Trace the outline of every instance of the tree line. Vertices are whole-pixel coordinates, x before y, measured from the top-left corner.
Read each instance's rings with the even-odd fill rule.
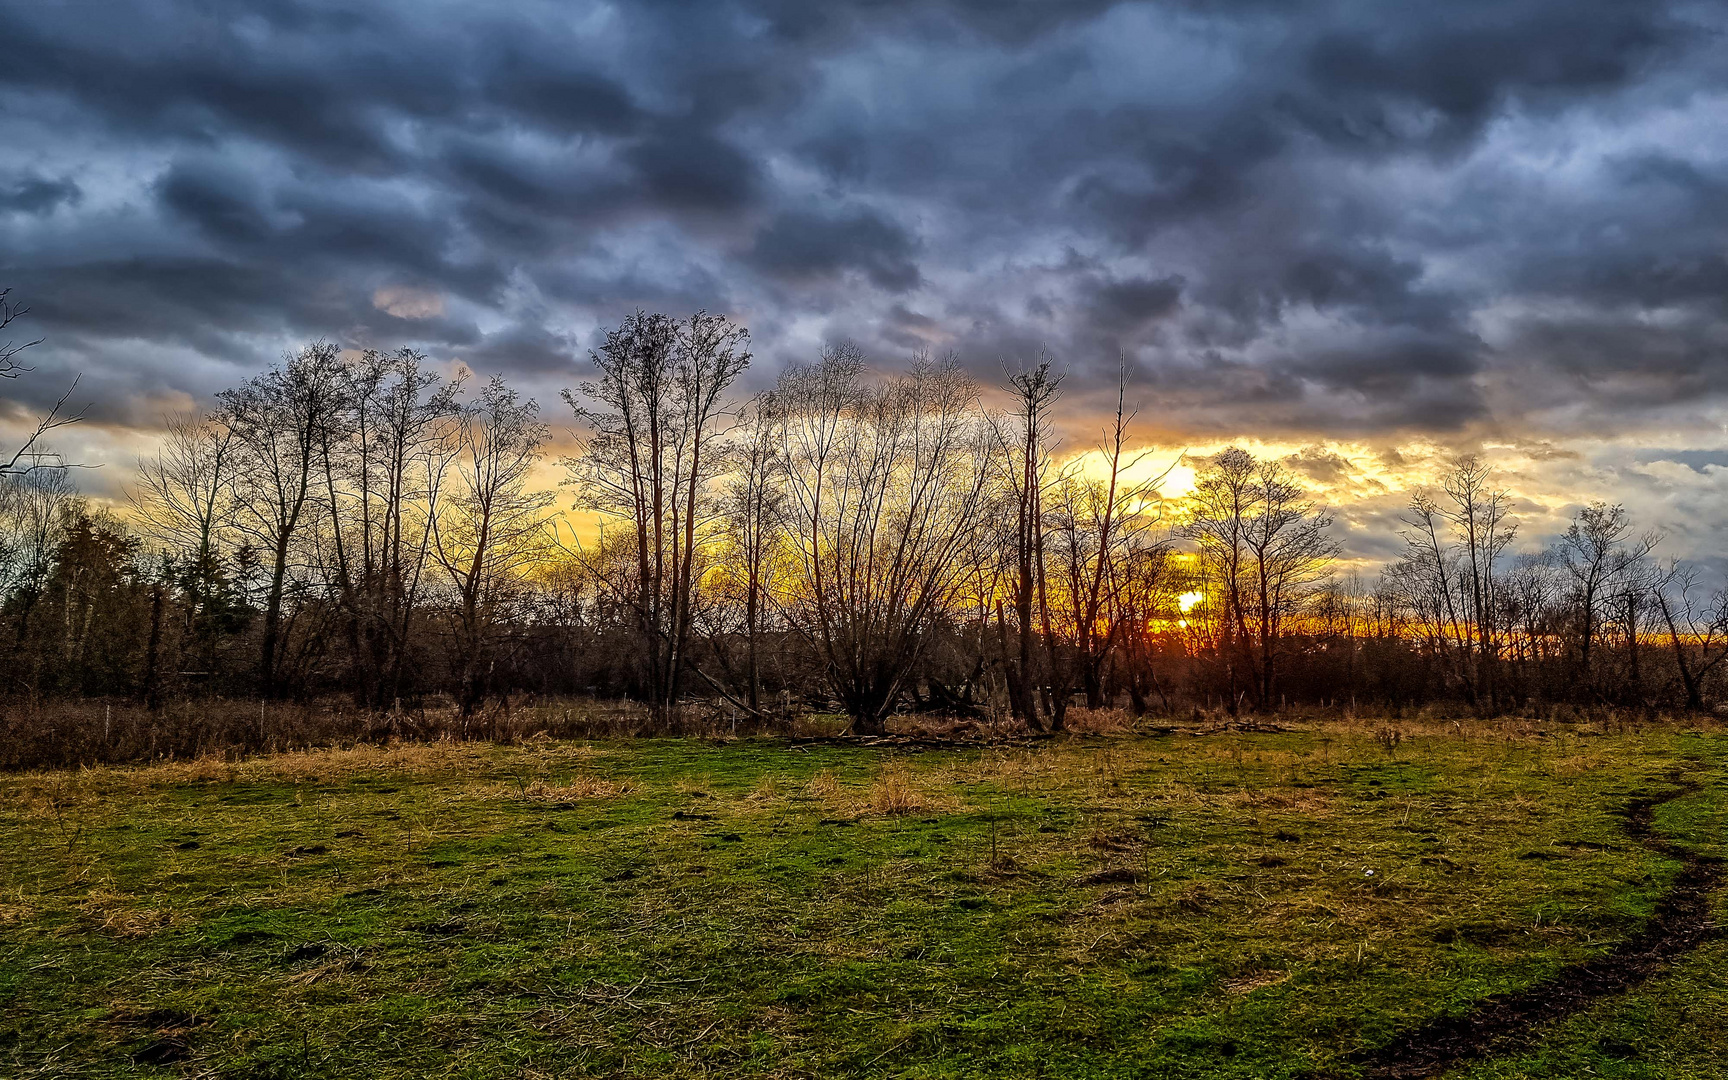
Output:
[[[1250,713],[1307,705],[1403,710],[1441,701],[1484,715],[1561,704],[1704,710],[1716,704],[1728,642],[1728,605],[1695,565],[1666,560],[1620,506],[1590,503],[1547,550],[1518,550],[1514,502],[1479,458],[1462,456],[1411,500],[1401,526],[1405,552],[1370,585],[1337,568],[1339,525],[1286,464],[1233,447],[1196,462],[1196,488],[1180,500],[1159,495],[1170,465],[1133,448],[1125,371],[1100,442],[1085,455],[1063,454],[1053,418],[1063,381],[1047,360],[1009,373],[992,408],[951,356],[876,372],[853,344],[837,343],[748,398],[738,388],[751,359],[748,331],[721,315],[635,313],[607,332],[591,358],[595,377],[563,394],[576,451],[551,461],[552,423],[500,377],[449,376],[415,350],[348,352],[317,342],[218,397],[210,412],[171,419],[156,453],[140,463],[122,515],[95,508],[76,492],[68,466],[36,451],[0,473],[0,634],[7,699],[124,698],[156,712],[179,700],[348,701],[357,712],[395,715],[439,700],[467,719],[514,695],[630,698],[664,723],[697,706],[769,727],[797,708],[840,711],[857,734],[883,733],[893,715],[921,710],[1059,732],[1072,708]],[[565,508],[590,512],[601,528],[572,531]]]

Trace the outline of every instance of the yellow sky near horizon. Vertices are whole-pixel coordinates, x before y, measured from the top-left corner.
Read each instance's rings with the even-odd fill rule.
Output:
[[[1715,558],[1714,540],[1728,527],[1728,440],[1705,432],[1673,433],[1673,439],[1692,448],[1680,453],[1660,445],[1663,433],[1651,431],[1601,438],[1511,440],[1460,436],[1454,445],[1478,451],[1496,470],[1496,482],[1510,492],[1523,529],[1521,545],[1534,546],[1562,530],[1572,508],[1595,499],[1625,503],[1639,523],[1666,531],[1668,555]],[[1410,435],[1379,440],[1311,438],[1225,438],[1210,432],[1183,440],[1165,415],[1158,424],[1136,421],[1128,480],[1141,483],[1166,472],[1157,489],[1164,499],[1177,499],[1191,491],[1202,460],[1231,444],[1285,463],[1336,517],[1348,564],[1369,572],[1397,549],[1398,516],[1415,490],[1432,485],[1456,448],[1432,435]],[[53,433],[52,440],[69,460],[97,467],[81,469],[76,480],[94,501],[124,514],[127,489],[138,459],[155,451],[156,430],[135,420],[131,423],[85,423]],[[535,487],[553,492],[558,512],[570,534],[587,539],[598,534],[598,517],[575,509],[558,460],[577,449],[576,435],[560,403],[543,410],[554,434],[545,459],[534,471]],[[1072,409],[1056,418],[1065,429],[1057,459],[1095,477],[1107,472],[1107,461],[1098,443],[1105,417]],[[27,414],[15,406],[0,413],[0,437],[17,437]],[[1681,460],[1688,455],[1713,455],[1719,446],[1722,465]],[[162,401],[151,415],[161,417],[191,404]]]

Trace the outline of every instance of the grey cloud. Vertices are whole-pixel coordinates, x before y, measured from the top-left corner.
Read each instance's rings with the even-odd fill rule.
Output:
[[[694,126],[673,125],[627,148],[623,157],[636,170],[636,179],[647,199],[673,210],[692,209],[719,213],[740,210],[752,203],[758,179],[756,164],[724,138]]]
[[[556,61],[538,63],[526,56],[506,55],[499,61],[488,88],[490,99],[525,122],[568,134],[591,132],[614,137],[632,134],[646,122],[647,116],[634,104],[626,88],[593,72],[561,70]]]
[[[0,180],[0,213],[13,212],[34,215],[50,213],[57,207],[63,205],[76,206],[82,199],[82,190],[75,182],[66,178],[51,179],[43,176],[27,173],[10,180]]]
[[[1332,484],[1349,479],[1356,471],[1348,460],[1338,453],[1317,445],[1305,447],[1295,454],[1289,455],[1283,459],[1285,465],[1308,478],[1321,483]]]
[[[922,279],[914,257],[919,244],[903,229],[868,211],[834,217],[795,211],[778,215],[758,233],[747,257],[752,264],[779,278],[826,277],[848,270],[858,270],[880,289],[900,294],[917,287]]]
[[[1173,276],[1159,279],[1135,278],[1110,282],[1099,287],[1092,297],[1091,310],[1093,324],[1106,333],[1130,333],[1174,311],[1179,303],[1184,283],[1181,278]]]
[[[0,173],[0,281],[33,306],[46,363],[86,367],[106,398],[160,386],[208,397],[215,375],[260,367],[295,339],[410,344],[545,382],[577,367],[588,335],[638,305],[748,311],[762,365],[807,354],[820,332],[855,337],[884,354],[952,346],[984,379],[1046,347],[1071,369],[1076,401],[1110,383],[1120,353],[1166,415],[1199,432],[1250,429],[1297,438],[1549,425],[1553,435],[1720,407],[1728,387],[1728,168],[1701,103],[1728,90],[1728,70],[1714,48],[1724,21],[1707,7],[1587,0],[1481,0],[1401,9],[1347,0],[1063,4],[935,0],[652,2],[607,9],[550,3],[440,10],[396,0],[361,7],[297,0],[213,8],[187,0],[132,0],[90,9],[5,1],[9,61],[0,71],[0,129],[18,171]],[[381,287],[440,296],[438,312],[405,317],[373,303]]]
[[[268,241],[276,231],[261,205],[266,196],[255,187],[255,178],[240,171],[219,167],[210,170],[183,161],[174,165],[157,181],[157,194],[164,208],[190,225],[215,239],[246,245],[253,245]]]

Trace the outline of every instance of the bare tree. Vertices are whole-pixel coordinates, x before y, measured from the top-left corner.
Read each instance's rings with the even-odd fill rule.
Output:
[[[206,670],[213,667],[214,623],[230,609],[228,576],[224,566],[226,544],[234,513],[233,496],[236,449],[233,429],[221,417],[169,416],[156,454],[139,462],[137,480],[128,493],[141,530],[167,557],[172,575],[182,594],[186,638],[197,650]]]
[[[1279,647],[1285,635],[1287,621],[1314,595],[1339,547],[1329,534],[1332,518],[1317,509],[1280,463],[1261,462],[1256,473],[1257,511],[1247,522],[1246,545],[1251,555],[1255,609],[1254,629],[1259,648],[1258,695],[1262,708],[1271,706],[1276,685]]]
[[[0,378],[13,379],[32,369],[20,363],[16,358],[22,351],[42,343],[43,337],[19,342],[15,339],[9,339],[0,345]],[[28,313],[28,308],[21,307],[9,299],[11,288],[0,289],[0,332],[4,330],[19,318]]]
[[[340,421],[344,397],[344,379],[337,346],[319,341],[242,386],[219,394],[219,421],[232,431],[236,451],[237,520],[266,554],[268,564],[258,674],[260,692],[270,697],[279,691],[277,675],[283,634],[284,602],[295,550],[319,474],[320,460],[330,427]]]
[[[1232,446],[1207,461],[1189,501],[1183,534],[1198,546],[1207,611],[1214,621],[1218,653],[1224,666],[1227,700],[1232,713],[1237,709],[1248,664],[1243,651],[1247,646],[1248,632],[1243,595],[1247,562],[1247,522],[1259,506],[1254,481],[1258,463],[1249,452]]]
[[[1509,647],[1518,663],[1527,668],[1540,663],[1549,657],[1556,634],[1557,606],[1563,592],[1562,573],[1552,550],[1518,555],[1498,587],[1503,603],[1504,619],[1502,626],[1506,633]]]
[[[234,461],[234,431],[219,417],[188,415],[168,416],[155,454],[138,462],[137,478],[128,493],[142,531],[154,541],[195,569],[212,564],[218,556],[224,520],[229,511]]]
[[[1611,621],[1619,631],[1626,664],[1626,668],[1618,696],[1625,705],[1646,705],[1643,648],[1646,621],[1656,608],[1655,596],[1662,586],[1662,573],[1650,555],[1658,542],[1657,534],[1651,533],[1640,550],[1629,553],[1630,557],[1615,581],[1606,602]]]
[[[782,539],[786,499],[777,452],[779,417],[772,395],[760,395],[742,412],[733,434],[732,465],[720,500],[723,538],[718,564],[721,580],[720,591],[727,593],[738,616],[735,626],[723,626],[709,636],[714,649],[740,689],[745,705],[759,715],[761,708],[761,650]],[[745,652],[741,672],[735,672],[723,639],[733,630],[744,637]]]
[[[1059,612],[1053,623],[1046,613],[1045,637],[1069,656],[1063,663],[1053,664],[1052,727],[1060,730],[1068,693],[1077,680],[1090,708],[1104,707],[1103,670],[1126,627],[1111,617],[1110,593],[1127,585],[1131,563],[1138,558],[1143,563],[1159,545],[1149,541],[1145,533],[1158,521],[1159,488],[1176,462],[1158,473],[1138,480],[1130,479],[1148,455],[1128,453],[1129,427],[1137,415],[1126,408],[1126,364],[1120,369],[1116,407],[1112,423],[1097,449],[1105,470],[1100,478],[1084,476],[1081,461],[1065,469],[1051,496],[1054,573],[1045,571],[1053,586],[1041,586],[1041,607]]]
[[[492,673],[515,607],[526,601],[525,579],[533,566],[546,555],[549,544],[545,511],[552,505],[552,495],[527,489],[528,476],[540,460],[550,433],[532,399],[524,401],[497,376],[483,385],[477,401],[460,409],[453,489],[444,512],[433,520],[433,550],[454,592],[455,648],[458,670],[458,700],[462,716],[471,716],[493,690]]]
[[[341,421],[327,426],[320,457],[325,487],[330,583],[342,611],[352,654],[350,661],[355,698],[364,705],[387,708],[403,696],[435,523],[440,512],[444,480],[458,448],[458,396],[462,380],[446,384],[420,354],[406,348],[390,354],[369,351],[346,368]]]
[[[989,477],[991,444],[976,407],[976,389],[952,359],[936,364],[919,357],[907,373],[872,384],[864,379],[862,358],[854,346],[846,344],[828,347],[819,365],[785,371],[774,394],[783,413],[781,465],[786,485],[792,568],[777,599],[779,608],[824,661],[829,687],[862,735],[880,733],[920,660],[931,625],[953,602],[967,584],[966,555],[980,528]]]
[[[653,707],[664,714],[676,702],[688,657],[699,565],[713,539],[715,511],[709,494],[726,460],[719,449],[725,392],[749,363],[748,332],[721,316],[700,312],[679,323],[664,315],[638,312],[608,334],[599,352],[591,354],[600,378],[579,388],[583,402],[567,390],[564,396],[575,417],[591,429],[581,454],[564,462],[579,505],[623,522],[634,538],[636,574],[630,593],[641,637],[645,693]]]
[[[33,428],[24,440],[0,466],[0,476],[17,474],[41,468],[65,468],[65,463],[56,455],[40,446],[40,441],[48,432],[80,422],[85,413],[67,414],[62,412],[77,387],[79,380],[76,376],[72,383],[47,414],[38,418]],[[31,347],[41,344],[44,338],[35,338],[19,342],[15,338],[0,342],[0,380],[13,380],[34,369],[18,361],[19,354]],[[30,310],[9,300],[10,288],[0,290],[0,333]]]
[[[1593,688],[1592,656],[1594,643],[1601,633],[1605,607],[1614,596],[1623,578],[1654,549],[1658,539],[1655,533],[1633,538],[1630,518],[1622,505],[1593,502],[1581,508],[1557,545],[1558,560],[1571,580],[1577,623],[1578,669],[1581,684]]]
[[[1454,458],[1440,477],[1439,492],[1416,491],[1403,518],[1406,547],[1400,578],[1412,591],[1411,602],[1424,614],[1425,630],[1451,668],[1455,680],[1481,709],[1493,708],[1498,694],[1496,675],[1506,605],[1500,595],[1499,565],[1516,535],[1516,524],[1509,520],[1510,497],[1506,491],[1494,486],[1492,469],[1473,454]]]
[[[1054,676],[1047,591],[1045,515],[1043,505],[1054,446],[1049,431],[1049,412],[1060,396],[1060,375],[1052,375],[1047,358],[1035,367],[1011,374],[1008,387],[1015,404],[1009,417],[992,420],[1009,508],[1013,516],[1013,538],[1005,554],[1013,560],[1007,583],[1007,605],[1013,614],[1012,637],[1002,600],[996,602],[996,621],[1004,663],[1004,675],[1011,714],[1035,730],[1045,729],[1035,688]],[[1051,723],[1059,727],[1063,716],[1051,713]],[[1041,628],[1034,620],[1035,608],[1040,616]]]
[[[1662,619],[1674,657],[1687,709],[1697,712],[1704,711],[1703,683],[1710,672],[1728,658],[1728,591],[1719,590],[1706,601],[1699,598],[1698,567],[1674,561],[1663,571],[1653,594],[1655,606]]]
[[[1277,679],[1279,650],[1289,618],[1308,600],[1324,577],[1338,547],[1329,534],[1332,518],[1317,509],[1280,463],[1260,460],[1240,448],[1231,447],[1209,460],[1191,497],[1185,534],[1199,545],[1206,585],[1223,595],[1206,599],[1218,608],[1220,650],[1224,658],[1232,711],[1244,692],[1252,692],[1260,707],[1271,706]]]
[[[1147,713],[1150,694],[1156,693],[1166,711],[1172,707],[1167,683],[1159,678],[1157,665],[1159,635],[1182,629],[1179,597],[1186,580],[1172,556],[1172,547],[1168,538],[1155,538],[1143,529],[1130,534],[1112,569],[1112,581],[1107,594],[1110,627],[1118,642],[1124,669],[1122,680],[1136,716]]]
[[[0,475],[0,597],[6,600],[12,623],[14,661],[7,682],[33,687],[35,674],[24,657],[33,633],[34,618],[54,572],[57,553],[66,533],[68,523],[83,508],[65,468],[42,468],[19,474]]]
[[[1476,662],[1475,693],[1492,707],[1496,697],[1495,672],[1499,643],[1497,620],[1499,612],[1496,566],[1516,535],[1516,525],[1508,522],[1509,493],[1491,485],[1492,470],[1474,454],[1456,458],[1440,480],[1449,503],[1442,511],[1458,536],[1467,575],[1470,623],[1474,626]]]

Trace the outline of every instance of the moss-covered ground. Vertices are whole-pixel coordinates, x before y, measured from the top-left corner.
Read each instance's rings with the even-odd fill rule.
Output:
[[[1316,723],[1285,731],[1077,737],[1026,747],[919,750],[763,740],[400,746],[0,777],[0,1076],[426,1077],[1352,1077],[1349,1055],[1494,993],[1528,986],[1637,932],[1680,864],[1631,840],[1620,810],[1637,795],[1699,786],[1657,810],[1655,829],[1701,854],[1728,855],[1728,735],[1678,724],[1629,730],[1511,723],[1407,725],[1396,742],[1374,724]],[[1457,1067],[1453,1077],[1728,1078],[1728,942],[1718,936],[1639,987],[1543,1030],[1527,1049]]]

